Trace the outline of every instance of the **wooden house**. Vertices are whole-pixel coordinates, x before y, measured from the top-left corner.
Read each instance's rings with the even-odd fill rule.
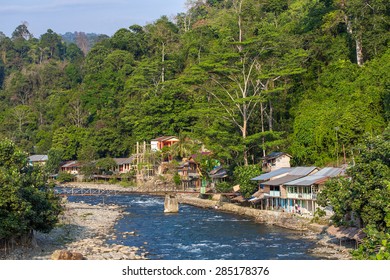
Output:
[[[227,171],[221,166],[217,166],[217,167],[210,171],[208,174],[211,180],[210,185],[211,188],[215,188],[216,184],[217,184],[224,181],[228,176]]]
[[[262,168],[263,172],[269,172],[285,167],[287,168],[291,166],[290,163],[290,159],[292,158],[289,154],[281,152],[273,152],[263,158],[262,159]]]
[[[151,150],[154,151],[160,151],[165,147],[170,147],[174,144],[180,141],[176,136],[162,136],[151,140]]]
[[[177,170],[181,180],[183,190],[190,188],[200,189],[201,185],[201,180],[202,174],[199,168],[199,164],[191,157],[188,159],[184,158],[182,162],[179,166]]]

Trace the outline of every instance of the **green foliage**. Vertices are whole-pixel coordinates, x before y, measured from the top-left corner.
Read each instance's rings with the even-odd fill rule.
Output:
[[[111,158],[101,158],[103,159],[99,159],[96,163],[96,168],[103,174],[107,174],[115,165],[116,167],[116,162]]]
[[[60,172],[58,175],[57,179],[60,183],[64,183],[71,182],[74,180],[74,175],[71,174],[66,172]]]
[[[314,92],[309,91],[306,98],[300,103],[294,123],[294,132],[291,136],[292,140],[291,151],[297,164],[310,164],[323,165],[342,156],[343,147],[352,158],[351,148],[362,141],[365,132],[375,135],[381,132],[385,126],[381,106],[381,93],[378,88],[362,85],[361,80],[367,79],[367,73],[372,71],[370,65],[365,69],[361,70],[350,62],[340,61],[329,66],[327,71],[321,75],[319,85]]]
[[[48,153],[48,160],[45,165],[45,170],[50,174],[54,174],[58,173],[60,164],[62,160],[63,156],[63,152],[62,150],[51,149]]]
[[[173,181],[175,185],[176,186],[180,186],[181,184],[181,178],[179,174],[177,173],[175,173],[173,177]]]
[[[230,183],[226,182],[221,182],[217,183],[215,187],[217,192],[224,193],[228,193],[232,191],[232,185]]]
[[[186,135],[190,139],[196,139],[225,164],[232,166],[259,162],[264,153],[277,149],[291,153],[296,164],[322,164],[335,163],[346,154],[347,159],[353,159],[352,147],[363,142],[364,134],[376,135],[381,133],[390,119],[389,53],[389,2],[381,0],[370,1],[369,5],[359,0],[343,1],[282,0],[264,1],[255,0],[237,1],[190,1],[186,12],[178,15],[175,22],[164,16],[144,26],[135,25],[120,29],[111,37],[105,36],[93,37],[95,44],[91,49],[90,34],[65,34],[73,43],[64,43],[60,35],[49,29],[39,38],[34,38],[25,23],[18,26],[10,38],[0,33],[0,136],[11,139],[26,152],[46,153],[52,149],[63,151],[62,160],[75,159],[90,161],[100,158],[130,156],[136,141],[146,141],[162,135]],[[357,43],[361,43],[364,67],[357,66]],[[176,151],[178,156],[183,156],[192,149],[187,142]]]
[[[43,171],[37,167],[28,166],[26,154],[19,150],[14,143],[8,140],[2,140],[0,143],[0,218],[1,222],[0,227],[0,239],[8,240],[24,236],[33,230],[48,232],[54,227],[58,220],[58,216],[61,211],[61,208],[58,197],[54,195],[53,190],[45,185],[45,177]]]
[[[357,250],[354,251],[353,254],[354,259],[363,260],[390,260],[390,232],[388,228],[386,231],[378,231],[375,226],[369,225],[365,230],[367,237],[363,239],[362,243]]]
[[[347,170],[347,174],[352,178],[342,178],[329,181],[326,185],[326,188],[318,195],[318,203],[323,206],[328,205],[332,206],[334,213],[334,221],[338,224],[350,224],[364,227],[367,235],[362,245],[356,254],[363,258],[370,258],[374,257],[383,258],[388,258],[390,253],[388,244],[390,224],[390,187],[389,183],[390,173],[390,134],[389,129],[381,136],[367,138],[364,145],[357,147],[360,153],[356,160],[356,164]],[[350,219],[353,214],[354,219]]]
[[[260,175],[262,172],[261,167],[258,165],[250,165],[246,166],[237,166],[234,170],[233,175],[235,183],[240,185],[240,190],[243,196],[246,197],[250,197],[256,190],[257,186],[257,182],[249,180]]]

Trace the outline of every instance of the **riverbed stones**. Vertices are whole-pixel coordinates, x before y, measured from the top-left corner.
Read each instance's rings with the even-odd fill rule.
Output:
[[[122,208],[115,205],[91,205],[84,203],[72,203],[66,202],[64,214],[61,218],[61,225],[47,234],[39,233],[35,233],[38,247],[34,248],[20,248],[4,257],[5,259],[14,260],[41,260],[46,259],[59,258],[62,251],[67,251],[71,253],[62,253],[62,256],[72,259],[73,253],[80,253],[84,259],[93,260],[124,260],[147,259],[147,252],[137,247],[118,244],[107,244],[106,240],[112,240],[115,235],[112,233],[115,223],[122,215]],[[130,236],[132,232],[128,232]]]

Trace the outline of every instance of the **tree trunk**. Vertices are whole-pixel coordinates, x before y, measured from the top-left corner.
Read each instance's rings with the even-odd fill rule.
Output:
[[[355,39],[356,47],[356,54],[357,64],[360,66],[362,66],[364,62],[363,53],[362,39],[362,35],[360,34],[354,36],[356,32],[355,33],[352,27],[352,24],[350,20],[347,15],[344,16],[344,20],[345,22],[347,27],[347,31],[351,36],[357,38]]]
[[[356,38],[356,52],[357,64],[360,66],[362,66],[364,62],[363,53],[362,41],[361,36],[358,36],[357,40]]]
[[[263,134],[265,132],[264,123],[264,106],[262,102],[260,102],[260,109],[261,125],[261,130]],[[265,144],[265,139],[264,134],[262,138],[262,143],[263,157],[267,156],[266,155]]]
[[[271,100],[269,100],[269,131],[272,131],[273,129],[273,106]]]
[[[243,121],[242,133],[242,137],[244,141],[245,141],[247,134],[247,120],[245,117]],[[243,154],[244,164],[246,166],[248,166],[248,152],[246,144],[244,144],[244,150]]]
[[[242,21],[241,13],[242,11],[242,2],[244,1],[240,0],[242,1],[236,1],[238,2],[234,3],[237,15],[238,15],[238,18],[237,23],[239,31],[238,38],[238,42],[241,43],[242,43],[243,39]],[[238,44],[237,47],[238,51],[241,52],[243,51],[243,46],[240,44]]]
[[[165,80],[165,45],[166,44],[162,43],[162,64],[161,77],[161,81],[164,82]]]

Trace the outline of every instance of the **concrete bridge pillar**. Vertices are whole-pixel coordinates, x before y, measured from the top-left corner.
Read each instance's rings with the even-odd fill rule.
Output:
[[[179,208],[177,196],[174,194],[166,194],[165,196],[164,209],[164,213],[175,213],[179,212]]]

